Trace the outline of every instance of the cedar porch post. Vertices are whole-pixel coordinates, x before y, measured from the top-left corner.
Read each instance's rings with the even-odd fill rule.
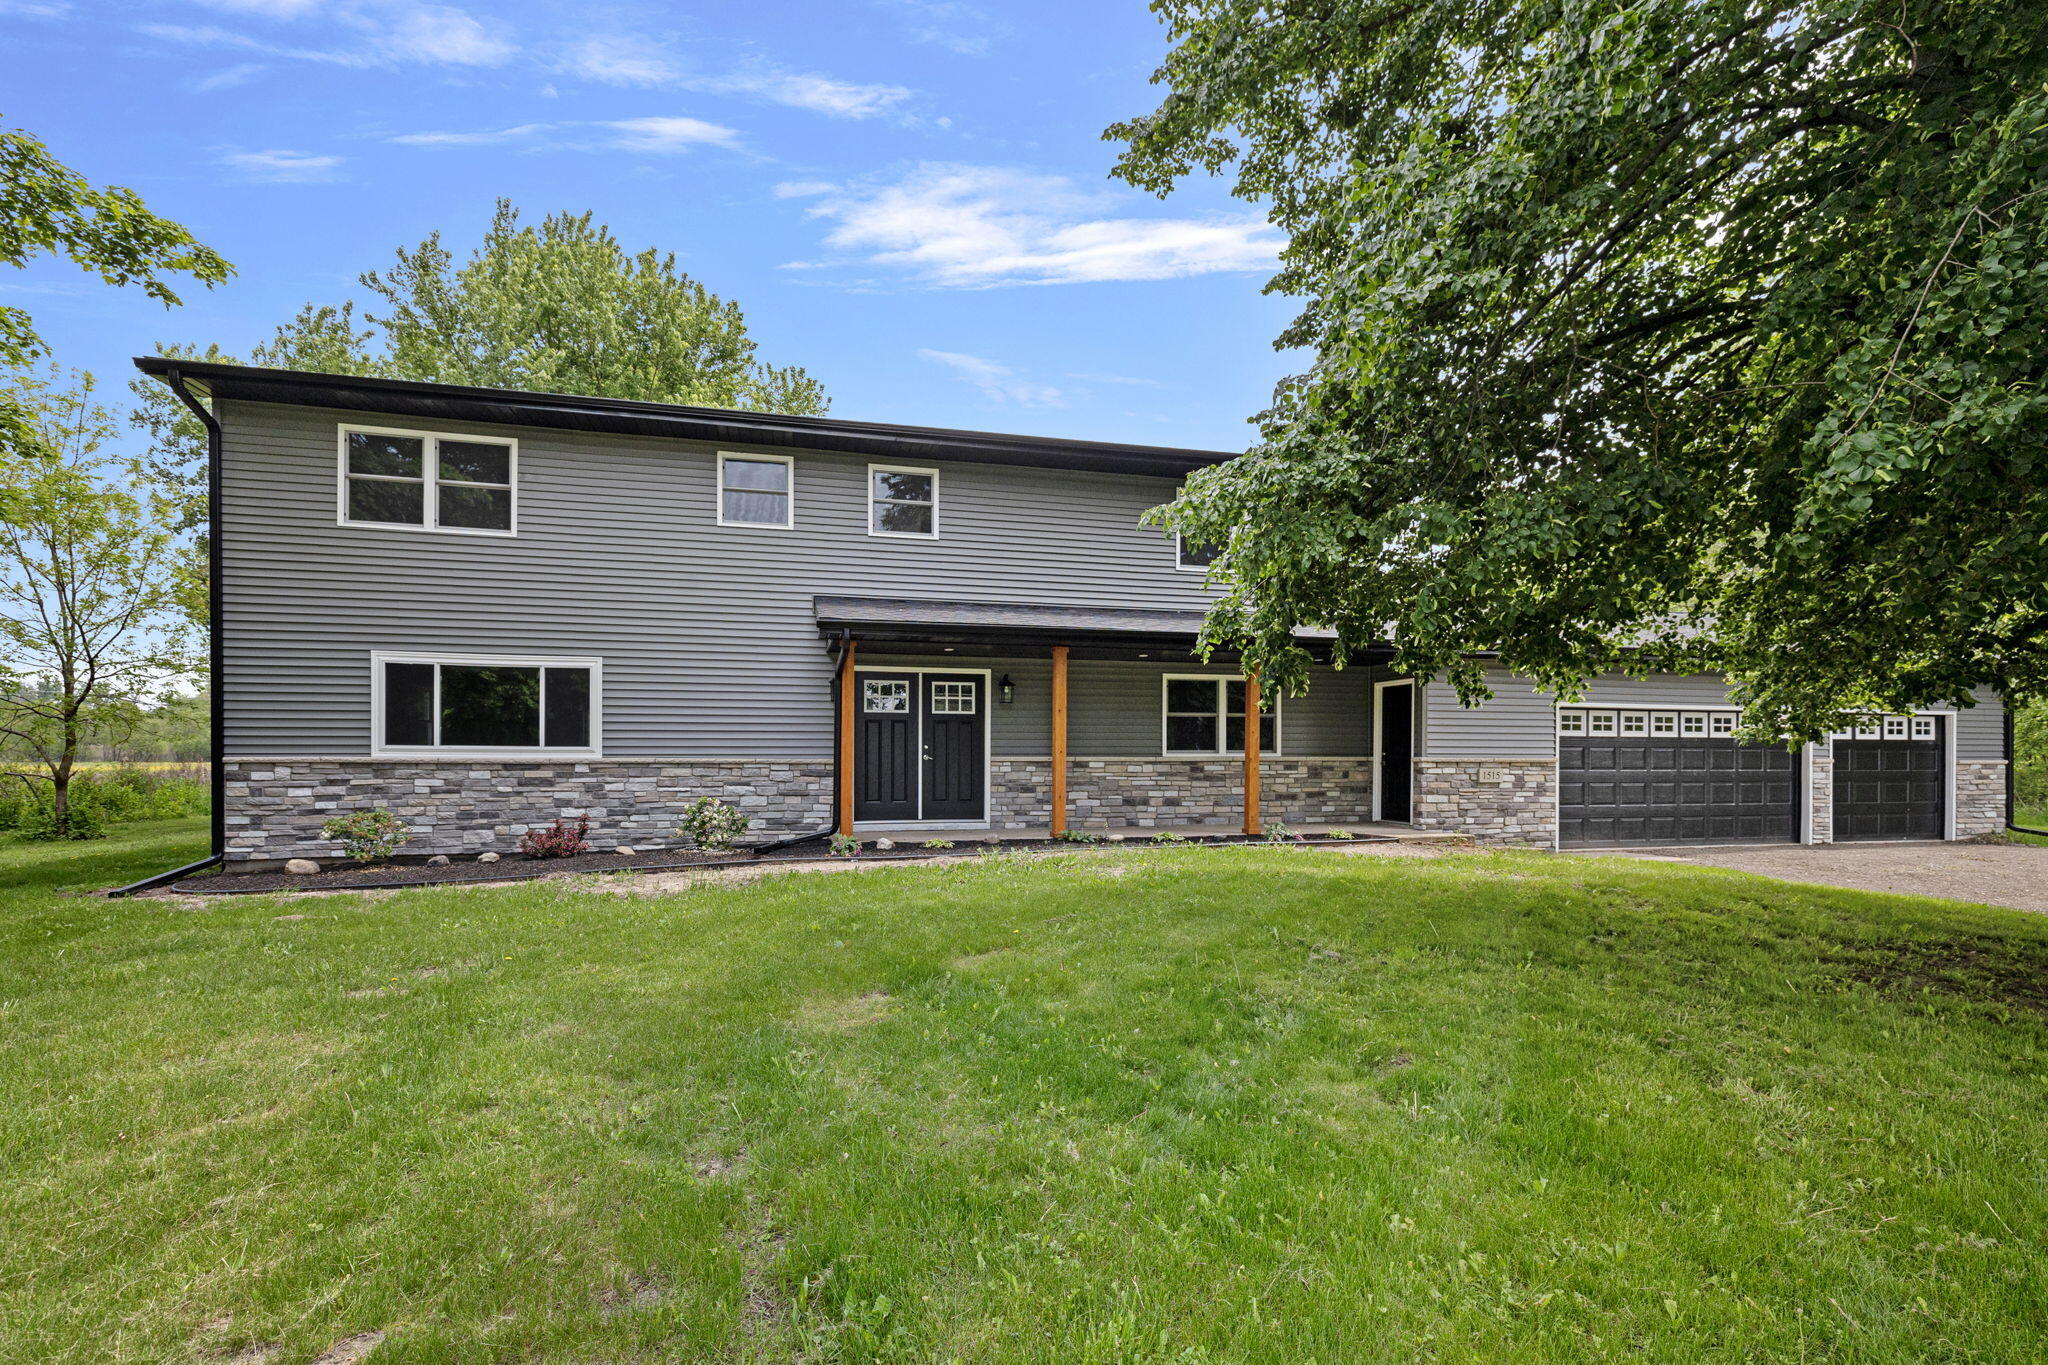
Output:
[[[1260,813],[1260,690],[1257,673],[1247,675],[1245,690],[1244,799],[1244,833],[1249,837],[1258,837],[1262,832]]]
[[[838,699],[837,772],[836,794],[837,798],[836,825],[838,833],[851,837],[854,829],[854,760],[856,713],[854,664],[857,644],[849,637],[843,643],[839,672]]]
[[[1068,646],[1056,645],[1051,648],[1051,806],[1050,829],[1054,836],[1064,833],[1067,828],[1067,792]]]

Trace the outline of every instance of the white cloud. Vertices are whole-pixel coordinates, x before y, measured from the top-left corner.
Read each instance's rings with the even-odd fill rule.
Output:
[[[1065,407],[1066,401],[1060,389],[1021,378],[1009,367],[974,355],[921,348],[917,353],[922,360],[944,366],[954,371],[955,377],[974,386],[992,401],[1013,403],[1027,407]]]
[[[834,192],[839,188],[835,183],[821,181],[779,182],[773,189],[774,197],[783,199],[794,198],[813,197]]]
[[[614,145],[626,150],[658,153],[681,152],[694,145],[733,146],[739,136],[735,130],[690,117],[662,117],[656,116],[608,122],[603,125],[620,133]]]
[[[264,151],[228,153],[221,158],[222,163],[243,172],[248,178],[261,181],[302,183],[330,180],[343,159],[339,156],[311,154],[278,149]]]
[[[0,0],[0,15],[40,19],[54,19],[66,17],[71,13],[72,5],[60,0]]]
[[[567,62],[567,69],[575,74],[604,83],[637,86],[661,85],[673,80],[678,73],[659,49],[644,41],[617,37],[599,37],[586,40],[575,48]]]
[[[893,184],[864,184],[827,191],[807,212],[832,224],[825,242],[875,263],[912,271],[931,284],[952,287],[1149,280],[1271,268],[1282,242],[1277,231],[1261,217],[1243,215],[1197,218],[1134,218],[1111,216],[1115,201],[1105,192],[1079,192],[1068,179],[1009,168],[926,164]]]
[[[962,55],[984,55],[995,39],[1006,34],[1008,29],[980,9],[957,0],[882,0],[887,6],[901,14],[910,37],[916,41],[937,45]]]
[[[502,129],[474,131],[426,131],[392,136],[385,140],[392,144],[414,146],[478,146],[511,141],[551,130],[557,125],[545,123],[532,123]]]
[[[572,51],[565,69],[586,79],[622,86],[677,88],[709,93],[746,95],[835,117],[861,119],[886,114],[913,94],[902,86],[858,83],[761,64],[721,76],[688,72],[653,39],[601,35],[584,41]]]
[[[248,62],[235,64],[192,81],[192,89],[201,94],[238,86],[246,83],[267,69],[263,63]]]
[[[417,3],[413,0],[361,0],[325,8],[282,0],[210,0],[216,6],[280,21],[319,17],[330,18],[343,32],[335,41],[311,45],[276,42],[243,31],[214,25],[142,24],[138,31],[153,37],[190,46],[216,47],[354,68],[365,68],[413,63],[495,67],[515,55],[515,45],[467,12],[443,5]]]

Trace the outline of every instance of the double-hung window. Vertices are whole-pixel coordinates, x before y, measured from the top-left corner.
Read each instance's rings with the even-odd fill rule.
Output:
[[[719,525],[789,528],[793,526],[793,458],[784,456],[728,454],[721,453],[718,458],[719,503],[718,518]]]
[[[938,534],[938,470],[884,465],[870,465],[868,469],[869,489],[869,530],[871,535],[916,538],[935,538]]]
[[[373,654],[373,751],[382,754],[447,752],[457,754],[596,754],[600,751],[601,662],[593,658],[387,654]]]
[[[1215,562],[1220,553],[1218,547],[1192,542],[1183,535],[1176,533],[1178,567],[1185,570],[1205,570]]]
[[[345,525],[416,528],[460,533],[509,535],[515,533],[516,442],[512,440],[343,426],[340,430],[340,522]]]
[[[1164,679],[1164,752],[1169,755],[1234,754],[1244,752],[1246,685],[1243,679],[1208,677],[1169,676]],[[1275,696],[1259,717],[1261,752],[1277,755],[1280,745],[1279,698]]]

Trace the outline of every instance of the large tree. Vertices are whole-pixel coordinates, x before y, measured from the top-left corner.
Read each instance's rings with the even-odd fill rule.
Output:
[[[59,839],[90,833],[92,825],[72,820],[70,788],[82,752],[89,743],[117,741],[198,663],[187,647],[185,623],[192,564],[189,547],[167,527],[168,512],[153,499],[138,468],[102,453],[119,433],[111,413],[94,401],[90,375],[74,383],[18,375],[1,396],[26,420],[0,436],[0,755],[0,780],[24,783],[52,812],[48,827]]]
[[[518,210],[502,199],[482,242],[459,264],[437,231],[414,248],[400,248],[391,267],[358,277],[369,296],[359,314],[354,300],[335,305],[308,304],[248,357],[253,365],[788,413],[819,414],[830,405],[820,384],[799,367],[778,367],[759,361],[740,308],[678,269],[674,255],[650,248],[631,254],[590,214],[550,214],[537,226],[520,224]],[[195,522],[204,516],[204,434],[195,418],[156,381],[136,380],[137,422],[149,432],[151,468],[185,487],[185,519]],[[165,355],[231,362],[220,348],[166,346]]]
[[[1282,385],[1248,457],[1197,477],[1163,518],[1197,540],[1222,543],[1230,593],[1210,627],[1284,682],[1301,678],[1289,628],[1322,622],[1356,645],[1391,634],[1405,667],[1481,692],[1473,656],[1486,651],[1560,692],[1612,668],[1723,666],[1746,692],[1754,727],[1812,736],[1845,708],[1895,710],[1962,696],[1975,684],[2035,694],[2048,682],[2048,13],[2038,0],[1461,0],[1154,0],[1172,39],[1157,112],[1118,126],[1121,176],[1163,194],[1194,171],[1228,174],[1291,235],[1275,285],[1305,302],[1283,342],[1311,353],[1308,371]]]

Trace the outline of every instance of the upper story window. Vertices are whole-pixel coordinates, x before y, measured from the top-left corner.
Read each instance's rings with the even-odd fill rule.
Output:
[[[793,527],[793,459],[787,456],[722,454],[718,457],[719,501],[718,524],[780,528]]]
[[[512,535],[516,529],[515,493],[517,442],[512,440],[357,427],[340,428],[340,523],[350,525],[417,528],[471,534]]]
[[[1185,536],[1176,534],[1178,565],[1182,569],[1205,570],[1215,562],[1221,551],[1216,547],[1190,542]]]
[[[1244,679],[1168,675],[1164,679],[1164,752],[1170,755],[1235,754],[1244,752],[1246,687]],[[1259,716],[1261,751],[1270,754],[1280,752],[1279,696]]]
[[[598,752],[601,664],[598,659],[394,654],[373,654],[373,752],[383,754],[440,751],[461,755],[504,752],[594,755]]]
[[[869,492],[869,530],[872,535],[922,538],[937,537],[938,471],[934,469],[871,464],[868,468]]]

